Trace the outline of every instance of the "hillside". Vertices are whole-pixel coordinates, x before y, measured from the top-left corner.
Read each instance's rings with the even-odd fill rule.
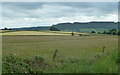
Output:
[[[62,31],[70,31],[83,32],[89,32],[93,30],[96,31],[101,31],[113,29],[117,29],[118,27],[118,23],[110,22],[91,22],[85,23],[76,22],[72,23],[60,23],[56,25],[53,25]]]
[[[45,26],[47,27],[30,27],[18,28],[12,28],[12,30],[40,30],[44,31],[45,29],[45,31],[50,29],[50,26]]]
[[[70,31],[79,32],[87,32],[88,33],[92,31],[101,32],[105,30],[117,29],[118,27],[118,23],[110,22],[87,22],[83,23],[79,22],[76,22],[72,23],[59,23],[55,25],[52,25],[57,28],[61,31],[68,31],[72,32]],[[35,27],[21,28],[12,28],[12,30],[36,30],[45,31],[49,31],[50,30],[50,26],[47,26],[43,27]]]

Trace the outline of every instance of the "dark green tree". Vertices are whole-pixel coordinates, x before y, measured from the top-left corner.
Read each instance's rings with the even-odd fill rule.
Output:
[[[101,32],[98,32],[98,34],[101,34]]]
[[[50,26],[50,31],[61,31],[59,29],[53,26],[51,28]]]
[[[12,29],[5,27],[5,28],[1,30],[12,30]]]
[[[104,31],[103,34],[106,34],[107,32],[108,31]]]
[[[72,31],[71,35],[74,36],[74,33]]]
[[[116,29],[113,29],[109,31],[110,34],[117,35],[117,33],[118,33]]]
[[[9,29],[5,27],[4,30],[8,30]]]
[[[91,33],[97,33],[95,31],[91,31]]]

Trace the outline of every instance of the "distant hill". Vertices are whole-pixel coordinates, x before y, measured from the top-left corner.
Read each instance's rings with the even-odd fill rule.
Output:
[[[48,26],[44,27],[30,27],[18,28],[12,28],[12,30],[39,30],[43,31],[46,30],[44,31],[48,30],[46,31],[50,30],[50,27],[52,26]]]
[[[118,29],[118,23],[110,22],[87,22],[83,23],[79,22],[76,22],[72,23],[59,23],[55,25],[52,25],[57,28],[61,31],[68,31],[83,32],[90,32],[94,30],[94,31],[98,32],[101,31],[99,32],[106,30],[114,29]],[[42,30],[49,31],[51,26],[47,26],[45,27],[35,27],[21,28],[12,28],[12,30],[39,30],[44,31]]]
[[[110,22],[91,22],[83,23],[79,22],[75,22],[73,23],[61,23],[54,25],[53,26],[57,27],[59,30],[64,31],[70,31],[83,32],[89,32],[93,30],[98,32],[99,31],[107,30],[114,29],[118,29],[118,23]]]

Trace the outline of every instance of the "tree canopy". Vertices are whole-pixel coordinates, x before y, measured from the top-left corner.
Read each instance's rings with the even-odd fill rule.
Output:
[[[53,26],[51,28],[50,26],[50,31],[61,31],[59,29]]]

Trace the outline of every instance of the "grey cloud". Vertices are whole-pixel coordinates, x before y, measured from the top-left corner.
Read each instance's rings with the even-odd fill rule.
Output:
[[[68,14],[71,13],[78,13],[76,12],[85,13],[87,15],[91,15],[95,14],[96,16],[98,15],[102,15],[107,14],[112,12],[116,12],[117,8],[117,3],[112,2],[108,3],[110,2],[106,3],[104,2],[100,3],[92,2],[94,3],[84,2],[36,2],[38,3],[34,2],[33,3],[29,2],[18,2],[20,3],[14,2],[8,2],[6,3],[7,2],[3,3],[3,16],[8,17],[30,17],[34,18],[32,17],[40,18],[44,15],[45,18],[45,15],[49,17],[64,16],[68,13]],[[37,13],[39,9],[39,13],[37,14],[33,12],[36,12],[37,10]],[[92,12],[90,13],[87,12]]]
[[[109,15],[113,14],[112,18],[113,18],[113,20],[117,20],[115,19],[114,18],[116,17],[118,8],[117,5],[117,1],[116,3],[114,2],[82,2],[3,2],[3,9],[2,13],[3,15],[3,19],[7,21],[4,22],[5,27],[8,24],[14,26],[12,25],[16,26],[16,25],[19,21],[19,23],[22,27],[24,24],[23,20],[24,21],[25,17],[26,18],[30,19],[25,23],[25,25],[33,25],[37,24],[41,25],[42,24],[46,24],[52,25],[54,23],[70,21],[70,22],[77,21],[83,21],[100,20],[104,20],[104,18],[110,20],[108,19],[112,20],[108,15],[111,14]],[[34,19],[35,17],[35,21],[32,20],[32,18]],[[107,18],[104,17],[109,17],[109,19]],[[16,18],[20,18],[19,20]],[[47,20],[47,23],[46,22]]]

